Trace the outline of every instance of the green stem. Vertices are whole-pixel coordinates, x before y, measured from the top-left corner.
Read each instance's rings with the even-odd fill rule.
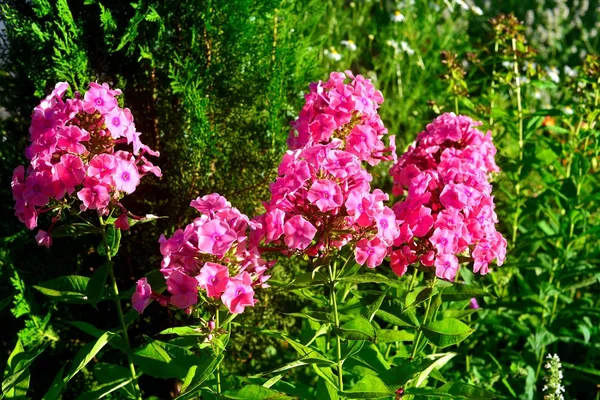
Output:
[[[427,303],[425,316],[422,324],[417,335],[417,337],[414,343],[412,353],[410,358],[413,359],[416,355],[422,335],[423,335],[422,326],[426,324],[430,313],[430,311],[433,295],[431,295],[428,300],[428,303]],[[435,286],[437,281],[437,277],[435,276],[434,276],[431,282],[431,287],[432,291]]]
[[[523,122],[523,114],[521,92],[521,82],[519,74],[518,61],[516,45],[516,39],[512,37],[512,47],[514,58],[514,64],[513,64],[516,82],[517,105],[518,117],[519,145],[519,165],[517,173],[517,180],[520,180],[522,170],[524,154],[524,145]],[[519,202],[520,192],[520,182],[517,182],[515,186],[516,194],[516,208],[513,221],[512,242],[513,248],[516,242],[518,226],[518,219],[520,212],[520,206]]]
[[[106,226],[102,217],[100,217],[101,233],[105,248],[107,261],[109,266],[108,268],[113,291],[115,298],[114,298],[117,309],[118,316],[126,346],[126,352],[131,376],[136,398],[142,400],[141,391],[138,382],[135,367],[133,361],[132,352],[127,327],[124,316],[119,297],[119,292],[113,266],[111,252],[112,250],[109,245],[106,235]]]
[[[495,86],[496,64],[498,50],[499,44],[497,40],[495,41],[494,50],[494,57],[493,64],[492,79],[490,93],[490,112],[489,125],[490,129],[492,128],[493,124],[493,110],[494,106]]]
[[[216,370],[217,388],[217,394],[221,394],[222,390],[221,385],[221,381],[220,362],[217,366]],[[215,313],[215,332],[219,331],[220,326],[219,313],[218,308]]]
[[[336,279],[336,267],[334,263],[333,270],[330,263],[329,268],[330,277],[331,297],[331,301],[332,303],[335,321],[335,326],[338,330],[340,326],[338,309],[337,304],[336,292],[335,288],[336,284],[335,277]],[[339,390],[343,392],[343,364],[341,350],[341,340],[340,336],[336,332],[337,367],[338,377]]]

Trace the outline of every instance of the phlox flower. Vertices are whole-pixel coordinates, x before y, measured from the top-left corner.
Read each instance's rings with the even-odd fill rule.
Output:
[[[84,141],[88,141],[90,137],[87,132],[74,125],[66,126],[58,131],[58,135],[57,146],[66,151],[77,154],[82,154],[86,151],[86,147],[80,142]]]
[[[227,267],[216,263],[206,262],[200,271],[200,274],[196,278],[200,287],[206,291],[208,296],[211,297],[217,298],[221,296],[227,287],[229,280],[229,271]]]
[[[321,179],[314,182],[309,191],[307,196],[308,200],[312,202],[323,212],[325,212],[340,207],[343,201],[343,198],[341,190],[337,184],[331,180]]]
[[[93,178],[86,178],[84,182],[84,186],[77,194],[78,198],[82,201],[81,210],[84,211],[88,209],[102,209],[109,205],[110,196],[108,187],[97,180]]]
[[[152,291],[151,287],[147,281],[147,278],[144,277],[137,281],[136,286],[135,292],[132,296],[132,303],[133,307],[137,312],[141,314],[149,304],[151,300],[151,295]]]
[[[369,241],[368,239],[364,238],[357,242],[356,246],[355,255],[356,262],[360,265],[364,265],[366,263],[369,268],[374,268],[382,263],[387,253],[387,246],[378,238]]]
[[[457,257],[452,254],[444,254],[437,257],[435,261],[436,275],[441,278],[451,281],[453,281],[458,270],[459,265]]]
[[[124,192],[130,194],[134,192],[136,188],[140,181],[140,178],[137,167],[130,161],[119,159],[117,165],[114,177],[113,177],[115,184],[116,189]]]
[[[44,246],[48,248],[50,247],[52,243],[52,239],[48,234],[46,231],[40,229],[36,235],[35,238],[38,244],[39,245]]]
[[[304,249],[309,246],[317,231],[317,230],[313,225],[300,215],[296,215],[286,222],[284,226],[285,242],[288,247],[292,249]]]
[[[53,227],[59,220],[65,207],[78,205],[81,210],[95,210],[102,215],[108,214],[109,208],[116,208],[126,213],[120,201],[122,196],[133,193],[143,175],[150,173],[160,176],[162,171],[144,158],[144,154],[159,155],[139,141],[140,132],[135,132],[132,113],[127,109],[121,109],[115,97],[121,94],[120,90],[111,89],[108,84],[90,83],[88,91],[82,96],[78,94],[73,99],[62,99],[69,86],[65,81],[56,85],[54,90],[34,108],[29,133],[30,144],[25,151],[29,164],[18,184],[12,185],[15,202],[15,215],[31,229],[37,225],[37,217],[40,213],[57,212],[47,233],[51,237]],[[134,147],[132,152],[125,143]]]
[[[222,256],[229,250],[232,244],[237,238],[234,231],[230,229],[230,226],[225,222],[217,220],[212,220],[200,226],[198,230],[198,248],[207,253]]]
[[[505,259],[506,240],[494,229],[498,219],[495,214],[490,175],[499,170],[494,159],[496,151],[489,131],[486,135],[474,128],[482,123],[448,112],[439,116],[427,126],[425,131],[420,133],[415,141],[390,169],[390,174],[394,179],[393,194],[406,196],[393,206],[400,229],[400,235],[394,241],[394,246],[404,250],[408,248],[415,252],[414,260],[409,262],[403,251],[393,250],[392,255],[392,268],[404,274],[406,264],[419,260],[423,266],[436,266],[436,276],[449,280],[453,279],[458,268],[458,254],[473,260],[473,270],[483,274],[487,273],[489,263],[496,259],[499,266]]]
[[[223,197],[215,193],[192,200],[190,205],[202,214],[182,229],[176,230],[170,239],[161,234],[159,240],[162,259],[160,271],[167,281],[167,293],[163,295],[153,294],[163,306],[169,305],[191,312],[190,306],[198,303],[198,289],[204,291],[202,298],[213,307],[220,302],[227,306],[232,313],[242,313],[247,306],[255,306],[254,289],[260,287],[268,287],[267,281],[271,277],[266,273],[273,264],[262,259],[260,249],[248,237],[253,236],[247,232],[263,231],[264,218],[250,219],[235,208]]]
[[[172,295],[170,299],[170,303],[179,308],[184,309],[197,303],[198,299],[197,292],[197,288],[198,284],[197,280],[177,270],[176,270],[171,273],[166,282],[167,284],[167,289]]]
[[[243,312],[247,306],[253,307],[257,301],[253,298],[254,294],[254,291],[251,286],[252,282],[250,275],[246,272],[243,272],[235,277],[229,279],[225,290],[221,297],[222,300],[232,314],[238,314]]]
[[[85,177],[85,169],[84,164],[80,157],[70,154],[63,154],[60,159],[59,163],[55,164],[56,170],[60,181],[67,193],[71,194],[75,189],[75,187],[81,184]]]
[[[103,114],[106,114],[115,108],[118,104],[113,94],[107,88],[96,83],[92,82],[89,89],[84,96],[84,109],[90,113],[96,110]]]

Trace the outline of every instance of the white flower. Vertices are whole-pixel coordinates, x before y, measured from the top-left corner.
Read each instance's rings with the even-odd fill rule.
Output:
[[[465,10],[469,10],[470,8],[470,7],[465,1],[461,0],[455,0],[455,3]]]
[[[564,68],[564,74],[572,78],[574,78],[578,75],[576,70],[567,65],[565,65]]]
[[[386,44],[391,47],[397,52],[399,48],[398,45],[398,44],[395,40],[391,39],[390,39],[386,41]]]
[[[480,16],[483,15],[483,11],[480,7],[476,6],[474,6],[470,9],[474,12],[473,13]]]
[[[565,110],[563,110],[565,114],[569,115],[573,115],[574,112],[572,108],[568,106],[563,109]]]
[[[397,9],[391,17],[391,20],[396,23],[402,22],[405,21],[405,16],[399,11]]]
[[[513,69],[514,63],[515,62],[509,61],[504,61],[500,64],[504,67],[508,69]]]
[[[560,81],[560,72],[556,67],[552,66],[553,67],[547,67],[546,70],[547,75],[550,80],[558,84]]]
[[[342,59],[342,55],[337,52],[334,47],[330,47],[330,49],[325,49],[324,51],[324,55],[331,60],[338,62],[339,61]]]
[[[410,56],[414,55],[415,51],[409,46],[407,42],[403,41],[401,41],[400,44],[401,50],[408,54]]]
[[[341,45],[345,46],[347,48],[351,51],[353,52],[357,50],[357,47],[355,43],[350,39],[346,40],[342,40],[341,42]]]

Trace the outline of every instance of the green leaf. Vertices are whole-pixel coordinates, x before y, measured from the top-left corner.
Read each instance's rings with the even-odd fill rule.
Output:
[[[458,319],[449,318],[442,320],[432,322],[422,327],[425,336],[430,342],[439,347],[442,348],[459,343],[473,333],[472,329]]]
[[[450,286],[443,289],[442,294],[442,301],[452,301],[470,299],[474,297],[491,296],[488,292],[483,289],[463,284],[454,284]]]
[[[33,286],[37,290],[56,301],[79,304],[83,304],[87,303],[87,296],[85,295],[89,279],[86,277],[75,275],[71,275],[58,278]]]
[[[357,284],[366,283],[386,283],[390,284],[397,283],[397,281],[390,279],[383,275],[374,273],[364,273],[366,274],[348,276],[340,278],[339,281],[344,282]]]
[[[359,340],[367,340],[374,341],[376,336],[375,330],[371,324],[368,319],[360,315],[351,320],[345,323],[338,329],[336,329],[340,336],[346,339]]]
[[[417,287],[412,291],[407,294],[405,301],[405,307],[410,308],[415,307],[421,303],[425,302],[427,300],[438,293],[438,288],[422,287]]]
[[[457,355],[457,353],[447,353],[443,354],[440,354],[438,358],[425,368],[419,375],[416,382],[415,387],[419,387],[427,378],[431,374],[436,370],[440,369],[448,363],[451,359]],[[427,357],[432,359],[435,357],[432,355]]]
[[[368,376],[360,380],[349,390],[339,393],[348,398],[367,399],[395,396],[395,392],[391,389],[379,378],[375,376]]]
[[[67,323],[96,338],[98,338],[103,335],[105,331],[101,330],[86,322],[80,321],[67,321]],[[122,351],[125,352],[125,344],[123,339],[119,336],[113,338],[109,343],[109,345]]]
[[[29,367],[32,363],[47,347],[49,343],[35,350],[29,352],[25,352],[21,341],[18,340],[7,361],[6,368],[4,374],[4,379],[2,383],[2,392],[6,397],[11,398],[22,396],[25,396],[29,387],[30,376],[29,371]]]
[[[479,309],[472,309],[460,310],[448,309],[450,310],[446,310],[442,311],[441,316],[442,314],[442,319],[449,318],[453,318],[460,319],[466,317],[475,313],[479,311]]]
[[[77,397],[77,400],[94,400],[99,399],[119,389],[123,388],[133,381],[131,378],[125,378],[112,382],[100,385],[96,387],[91,391],[86,392]]]
[[[201,386],[210,376],[216,369],[223,359],[225,355],[222,354],[209,357],[203,359],[196,364],[191,366],[186,375],[184,381],[182,388],[182,395],[178,396],[175,400],[184,400],[197,397],[197,392]]]
[[[385,292],[380,295],[372,304],[367,307],[368,317],[369,322],[373,322],[372,321],[377,312],[380,308],[385,298],[388,291],[389,291],[389,287]]]
[[[77,353],[73,360],[69,373],[56,384],[51,386],[48,392],[44,396],[42,400],[48,400],[57,399],[68,382],[95,357],[98,352],[117,334],[112,332],[107,331],[94,342],[84,345]]]
[[[134,351],[133,359],[140,367],[141,371],[156,378],[164,378],[162,379],[175,378],[184,379],[192,366],[202,362],[202,360],[195,356],[192,352],[185,348],[168,343],[149,339],[149,343],[143,347]]]
[[[385,329],[378,329],[376,334],[377,342],[378,343],[400,342],[407,341],[414,341],[414,334],[403,330]]]
[[[94,306],[95,306],[102,297],[104,290],[109,270],[113,266],[113,262],[106,262],[96,269],[96,270],[90,279],[87,285],[85,293],[89,302]]]
[[[106,245],[107,243],[110,250],[110,256],[112,257],[116,256],[119,250],[121,237],[121,230],[112,225],[113,224],[106,226],[106,242],[102,239],[97,249],[99,255],[103,256],[107,256]]]
[[[405,391],[406,394],[428,397],[438,397],[456,399],[485,400],[494,399],[498,397],[493,393],[469,384],[458,382],[449,382],[437,389],[425,388],[410,388]]]
[[[98,234],[102,231],[98,227],[85,223],[74,223],[62,225],[57,227],[52,230],[51,235],[53,238],[66,237],[77,237],[86,234]]]
[[[319,394],[319,398],[325,400],[338,400],[339,398],[338,392],[337,388],[324,379],[319,377],[317,384],[317,393]]]
[[[117,365],[101,362],[94,365],[94,374],[100,385],[104,385],[117,382],[118,381],[129,380],[131,383],[131,373],[127,368]],[[123,387],[123,391],[130,397],[135,398],[135,390],[134,385],[130,384]],[[109,344],[112,346],[117,339],[122,339],[119,337],[114,337]]]
[[[399,317],[387,311],[380,309],[376,311],[376,316],[385,322],[389,323],[396,326],[405,327],[416,327],[405,321]]]
[[[158,334],[161,335],[167,335],[188,336],[206,336],[208,332],[204,332],[202,327],[198,326],[184,326],[180,327],[174,327],[165,329]]]
[[[238,391],[233,393],[229,392],[225,393],[222,397],[226,399],[245,400],[259,400],[282,399],[291,399],[293,398],[277,391],[258,385],[248,385]]]
[[[398,365],[383,372],[380,376],[387,385],[397,387],[406,385],[416,374],[421,372],[428,368],[434,361],[429,359],[413,359],[406,358],[395,361]]]

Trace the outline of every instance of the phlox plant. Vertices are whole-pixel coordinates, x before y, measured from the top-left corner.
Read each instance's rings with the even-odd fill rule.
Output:
[[[125,397],[141,398],[135,363],[142,373],[159,378],[177,377],[183,381],[178,399],[202,397],[257,399],[285,396],[308,398],[358,398],[450,395],[489,398],[494,394],[463,382],[449,382],[439,387],[429,381],[440,377],[438,370],[458,354],[454,352],[439,353],[436,349],[458,344],[473,332],[460,318],[480,308],[474,296],[486,293],[459,280],[460,264],[473,263],[473,272],[488,273],[494,260],[501,266],[506,254],[506,241],[498,231],[490,180],[498,170],[491,133],[483,134],[472,119],[449,112],[436,118],[399,159],[393,136],[389,136],[377,112],[384,98],[369,79],[348,72],[332,72],[328,80],[310,84],[300,116],[291,125],[287,151],[283,156],[262,213],[250,219],[217,192],[196,198],[189,204],[201,215],[168,238],[162,234],[158,240],[162,260],[160,268],[137,281],[130,302],[140,315],[154,302],[173,310],[182,310],[182,317],[194,325],[168,328],[159,333],[178,337],[168,342],[148,338],[147,345],[131,350],[127,326],[134,316],[123,314],[112,261],[119,248],[120,231],[135,223],[156,219],[137,217],[126,210],[119,200],[134,192],[142,176],[151,172],[160,177],[160,169],[145,158],[145,154],[159,155],[141,143],[130,111],[119,107],[115,98],[120,92],[92,82],[87,93],[62,101],[68,84],[61,83],[34,111],[28,155],[30,166],[16,168],[13,181],[16,216],[31,229],[36,228],[38,215],[53,214],[49,229],[35,235],[40,245],[50,246],[52,237],[98,232],[103,238],[98,250],[107,260],[86,283],[81,299],[96,305],[102,298],[107,275],[111,275],[112,297],[116,302],[129,375],[88,395],[105,395],[117,390]],[[234,381],[222,377],[220,363],[228,356],[227,347],[233,329],[275,336],[285,341],[299,354],[297,360],[246,379],[251,383],[236,391]],[[306,321],[314,332],[308,342],[281,332],[245,325],[234,318],[259,304],[260,292],[271,285],[306,298],[312,306],[293,315]],[[106,330],[91,347],[84,347],[67,376],[50,388],[46,398],[57,398],[68,381],[117,334]],[[308,261],[309,271],[289,282],[270,281],[270,270],[281,256]],[[383,162],[391,164],[393,206],[389,194],[373,186],[373,168]],[[317,390],[284,380],[284,372],[309,365]],[[43,293],[60,299],[73,276],[40,287]],[[56,226],[68,214],[75,214],[83,223]],[[429,281],[428,286],[416,286],[418,272]],[[98,216],[99,227],[87,220],[88,213]],[[411,278],[404,277],[410,264],[415,268]],[[460,300],[453,310],[450,300]]]
[[[132,298],[133,307],[141,314],[153,299],[161,305],[184,310],[197,324],[187,327],[172,327],[160,333],[200,337],[195,350],[213,359],[202,364],[203,372],[192,370],[185,377],[180,398],[191,398],[199,394],[240,398],[263,398],[268,395],[296,395],[320,398],[359,397],[398,397],[420,394],[462,394],[470,392],[493,397],[490,392],[459,382],[428,389],[421,387],[431,372],[445,364],[457,353],[436,353],[435,348],[458,344],[473,331],[456,317],[462,315],[460,310],[438,315],[443,299],[469,300],[464,305],[475,311],[479,306],[473,295],[486,293],[457,281],[460,263],[473,262],[474,271],[486,275],[495,259],[500,266],[506,254],[506,241],[497,230],[490,177],[499,170],[494,161],[495,149],[490,136],[475,129],[479,124],[467,117],[448,113],[436,118],[400,158],[396,157],[393,136],[384,144],[387,132],[376,111],[384,99],[369,79],[348,72],[332,72],[328,81],[311,84],[301,114],[292,124],[286,151],[278,168],[278,177],[270,186],[271,198],[264,203],[264,213],[249,219],[217,193],[194,199],[190,205],[202,215],[167,239],[159,238],[162,261],[160,272],[165,281],[154,291],[146,277],[139,280]],[[301,339],[235,322],[234,317],[257,304],[255,289],[268,287],[266,271],[275,263],[267,260],[283,256],[308,260],[311,269],[291,282],[268,282],[283,290],[293,291],[314,301],[316,308],[293,314],[317,324],[313,338],[305,345]],[[254,377],[260,378],[277,373],[262,386],[250,385],[236,392],[222,380],[219,364],[227,355],[226,346],[233,329],[280,336],[298,352],[298,360]],[[371,187],[372,175],[367,168],[392,160],[393,194],[399,200],[391,207],[384,205],[391,197],[380,189]],[[284,381],[281,372],[308,365],[313,366],[318,384],[316,393]],[[370,374],[347,367],[368,354],[377,354],[381,345],[387,345],[386,358],[394,346],[396,359],[382,371],[367,363]],[[400,279],[365,271],[385,264],[390,259],[391,269]],[[414,287],[415,275],[420,271],[431,279],[428,287]],[[410,264],[415,267],[412,279],[403,278]],[[426,301],[425,313],[421,317],[414,311]],[[370,284],[371,290],[357,290],[357,284]],[[427,342],[435,350],[427,355]],[[350,291],[355,291],[356,297],[348,298]],[[362,304],[375,296],[374,303]]]
[[[160,155],[142,143],[130,110],[119,106],[116,96],[121,94],[120,89],[111,89],[108,84],[90,83],[88,91],[83,94],[75,92],[73,98],[62,99],[70,85],[66,82],[59,82],[48,96],[34,109],[29,130],[31,142],[24,153],[30,161],[28,167],[18,166],[14,171],[11,184],[15,205],[15,216],[30,229],[38,227],[38,218],[46,214],[51,215],[48,230],[39,229],[35,237],[39,245],[51,247],[53,237],[69,237],[87,234],[99,234],[102,238],[97,252],[106,257],[106,262],[98,268],[91,279],[71,275],[40,285],[41,292],[60,299],[64,290],[95,306],[103,297],[107,275],[110,275],[112,296],[116,305],[130,371],[131,392],[137,399],[141,395],[132,358],[127,329],[114,272],[112,259],[118,252],[122,230],[128,230],[132,224],[154,220],[155,216],[140,217],[128,212],[121,202],[122,198],[134,192],[142,177],[151,173],[160,178],[161,170],[147,159],[146,155]],[[59,396],[68,379],[61,385],[53,385],[45,397],[52,398]],[[101,347],[112,337],[106,331],[95,344]],[[70,215],[76,217],[82,222],[61,224]],[[82,279],[84,286],[75,288]]]

